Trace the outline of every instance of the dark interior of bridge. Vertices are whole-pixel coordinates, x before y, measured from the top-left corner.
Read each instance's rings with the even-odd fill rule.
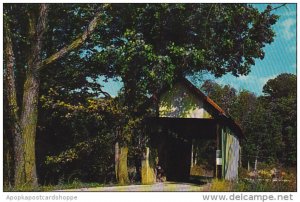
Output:
[[[215,119],[204,119],[182,118],[158,118],[148,118],[146,124],[152,127],[148,129],[151,148],[153,150],[157,150],[158,159],[159,159],[158,163],[163,169],[168,181],[187,182],[191,180],[195,180],[197,178],[211,178],[214,172],[215,164],[216,136],[216,127],[217,123]],[[201,167],[202,170],[207,170],[207,173],[202,172],[201,176],[191,176],[191,166],[192,162],[196,162],[198,167]],[[192,147],[193,151],[197,151],[197,160],[191,158],[192,154]]]

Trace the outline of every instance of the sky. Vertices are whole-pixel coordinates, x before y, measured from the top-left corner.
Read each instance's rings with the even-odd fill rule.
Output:
[[[245,89],[255,93],[257,95],[262,95],[262,89],[265,83],[270,79],[272,79],[282,73],[291,73],[296,74],[296,15],[296,4],[287,4],[287,5],[276,10],[272,13],[279,15],[280,17],[276,24],[273,27],[274,32],[275,30],[276,36],[274,42],[264,48],[265,54],[265,58],[262,60],[255,60],[256,65],[252,66],[251,71],[247,76],[235,77],[231,75],[226,75],[222,77],[217,79],[210,75],[207,75],[207,78],[213,79],[218,83],[224,85],[228,84],[239,90]],[[264,10],[267,4],[253,4],[253,6],[257,8],[261,11]],[[272,7],[276,7],[281,4],[272,4]]]
[[[251,67],[251,72],[246,76],[235,77],[230,74],[228,74],[220,78],[216,78],[209,74],[204,75],[202,79],[210,79],[222,85],[228,84],[239,91],[246,89],[258,95],[262,95],[262,89],[265,83],[270,79],[272,79],[282,73],[289,73],[296,74],[296,47],[296,10],[297,12],[296,4],[288,4],[272,12],[280,16],[280,17],[276,24],[272,27],[276,34],[274,42],[264,48],[265,53],[265,57],[263,60],[255,59],[255,65]],[[118,82],[110,80],[106,83],[100,81],[104,79],[100,77],[99,82],[104,86],[104,90],[115,97],[122,86],[122,82]],[[266,8],[267,4],[251,4],[255,7],[262,11]],[[273,8],[282,5],[280,4],[272,4]]]

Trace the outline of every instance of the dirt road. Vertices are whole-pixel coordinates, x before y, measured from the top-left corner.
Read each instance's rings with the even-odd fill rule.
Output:
[[[140,192],[138,191],[147,192],[152,192],[150,191],[157,192],[165,191],[168,192],[177,192],[181,191],[186,192],[191,191],[195,192],[202,191],[208,191],[209,189],[209,184],[201,185],[194,184],[188,183],[167,182],[166,182],[162,183],[158,183],[151,185],[138,185],[118,186],[97,187],[91,188],[72,189],[66,190],[59,190],[62,191],[78,191],[99,192],[118,192],[122,191],[131,192]]]

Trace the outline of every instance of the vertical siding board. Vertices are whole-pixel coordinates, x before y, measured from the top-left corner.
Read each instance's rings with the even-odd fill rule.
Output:
[[[222,178],[225,178],[225,169],[226,159],[225,154],[226,148],[225,137],[224,126],[222,129]]]
[[[228,180],[234,180],[238,178],[238,174],[239,154],[239,149],[240,151],[239,141],[237,137],[235,136],[234,135],[231,130],[227,128],[226,131],[226,135],[225,133],[226,140],[224,141],[226,145],[225,154],[225,179]]]

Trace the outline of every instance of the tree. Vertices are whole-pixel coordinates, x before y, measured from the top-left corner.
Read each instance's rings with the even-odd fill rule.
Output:
[[[118,16],[113,21],[121,34],[128,29],[142,36],[146,44],[151,45],[156,55],[167,56],[175,67],[175,75],[183,75],[196,73],[200,71],[207,70],[213,73],[217,76],[221,76],[227,73],[231,73],[236,76],[248,74],[255,58],[264,59],[264,54],[263,47],[267,44],[271,43],[275,34],[271,27],[277,21],[278,16],[272,13],[272,8],[270,5],[261,13],[250,5],[244,4],[125,4],[114,4],[110,12],[112,16]],[[122,45],[127,41],[117,40],[115,45]]]
[[[235,104],[237,97],[237,93],[236,89],[235,89],[229,85],[222,86],[213,81],[209,80],[206,80],[201,87],[206,94],[211,98],[223,109],[229,114],[231,114],[232,111],[235,105]]]
[[[267,102],[269,106],[268,106],[272,112],[273,116],[279,117],[281,129],[281,134],[284,147],[282,152],[279,153],[279,157],[288,165],[296,166],[296,152],[297,148],[296,144],[297,130],[297,80],[296,75],[285,73],[279,75],[275,78],[270,80],[264,85],[263,89],[265,102]]]
[[[271,100],[284,97],[295,97],[296,95],[297,83],[297,79],[295,75],[287,73],[285,73],[278,75],[275,79],[271,79],[267,81],[267,82],[263,87],[263,92],[267,98],[268,98]]]
[[[254,111],[256,106],[257,98],[255,94],[251,92],[246,90],[243,90],[238,93],[230,113],[238,123],[239,124],[240,124],[242,128],[246,126],[249,119],[250,114]]]
[[[274,115],[268,106],[268,104],[263,102],[260,97],[257,101],[254,109],[249,116],[248,121],[244,127],[244,131],[247,136],[243,148],[244,160],[249,160],[253,162],[257,158],[262,161],[270,163],[278,163],[278,152],[282,151],[283,147],[281,135],[280,122],[279,117]]]
[[[264,95],[259,97],[254,103],[247,113],[241,116],[245,118],[242,125],[247,138],[245,143],[243,145],[243,154],[246,158],[243,159],[252,159],[253,162],[255,158],[270,163],[281,163],[287,166],[296,166],[296,99],[296,76],[292,74],[288,74],[284,73],[279,75],[275,78],[267,81],[263,88]]]
[[[87,38],[91,35],[101,20],[102,15],[102,11],[94,12],[94,16],[84,31],[77,36],[74,40],[63,46],[58,46],[56,52],[50,54],[44,53],[45,33],[47,29],[47,25],[49,8],[49,4],[29,5],[31,4],[21,5],[21,9],[16,5],[7,4],[5,7],[4,29],[5,37],[5,68],[7,99],[8,104],[10,108],[10,118],[14,127],[12,134],[14,138],[15,156],[15,174],[14,183],[16,187],[24,185],[37,186],[37,180],[35,158],[35,144],[37,120],[38,110],[37,112],[41,70],[47,67],[77,48],[85,42]],[[10,26],[10,21],[14,22],[17,26],[12,29],[17,31],[15,35],[18,40],[22,37],[26,39],[30,47],[30,53],[22,65],[26,70],[22,95],[22,108],[18,107],[14,72],[17,64],[15,61],[13,47],[14,44]],[[27,20],[26,25],[26,29],[28,33],[24,34],[19,21],[21,15],[25,15]],[[16,14],[14,9],[23,11],[20,14]],[[16,49],[21,53],[25,49]],[[22,48],[21,44],[20,46],[14,48]]]
[[[87,98],[79,103],[73,104],[74,100],[69,101],[58,99],[61,95],[52,88],[47,96],[42,96],[40,101],[42,105],[41,112],[44,116],[40,120],[38,126],[44,129],[39,129],[39,133],[37,149],[39,155],[37,159],[40,177],[40,182],[55,184],[61,182],[71,182],[76,178],[81,181],[97,182],[100,183],[115,182],[113,171],[113,146],[115,139],[118,120],[122,119],[122,112],[114,98]]]

